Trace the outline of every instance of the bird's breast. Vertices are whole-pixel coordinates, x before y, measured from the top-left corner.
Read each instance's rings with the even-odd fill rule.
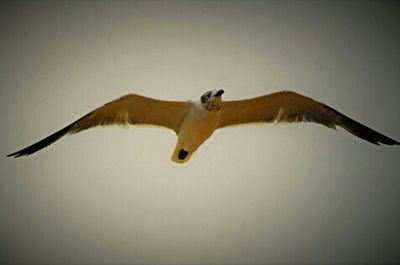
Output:
[[[195,149],[211,136],[214,131],[217,127],[220,120],[220,112],[201,111],[191,108],[188,112],[181,125],[178,136],[180,141],[193,147],[190,149]]]

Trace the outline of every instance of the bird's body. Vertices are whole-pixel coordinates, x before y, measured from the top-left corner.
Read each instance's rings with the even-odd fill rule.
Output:
[[[273,122],[315,122],[330,128],[342,127],[354,135],[376,145],[400,145],[400,143],[346,116],[332,108],[311,98],[289,91],[282,91],[250,99],[231,101],[222,101],[221,97],[224,92],[223,90],[213,90],[205,93],[197,100],[184,102],[180,101],[164,101],[133,94],[127,95],[106,104],[98,108],[62,129],[38,142],[7,156],[17,157],[29,155],[51,144],[67,134],[73,134],[94,127],[114,124],[121,125],[149,124],[161,126],[173,130],[177,135],[178,139],[171,160],[180,163],[186,163],[193,154],[213,133],[217,129],[233,125],[239,125],[260,122],[268,123]]]
[[[200,100],[190,101],[189,107],[187,112],[180,126],[178,133],[178,138],[177,142],[176,147],[171,158],[171,160],[175,162],[182,163],[186,162],[202,143],[208,139],[217,128],[219,124],[221,115],[221,111],[207,111],[203,106]],[[187,152],[184,158],[182,154],[179,159],[179,154],[183,152]]]

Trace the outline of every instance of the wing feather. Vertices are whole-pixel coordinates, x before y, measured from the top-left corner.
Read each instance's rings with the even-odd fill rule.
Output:
[[[312,122],[320,124],[330,128],[342,127],[354,135],[374,144],[400,145],[400,143],[346,116],[332,108],[322,103],[316,101],[311,98],[289,91],[283,91],[251,99],[232,101],[224,101],[222,108],[221,120],[218,128],[236,125],[258,122],[274,122],[278,123],[285,122]]]
[[[111,125],[121,125],[150,124],[165,127],[173,130],[177,132],[180,124],[187,109],[188,102],[167,101],[154,99],[134,94],[130,94],[110,102],[99,108],[89,113],[79,120],[75,122],[70,131],[70,133],[75,133],[93,127],[100,125],[102,126]]]
[[[96,109],[69,125],[36,143],[18,151],[8,155],[14,157],[29,155],[51,144],[67,134],[73,134],[96,126],[119,125],[150,124],[165,127],[174,130],[177,134],[181,122],[187,110],[188,102],[168,101],[158,100],[134,94],[129,94],[108,103]]]

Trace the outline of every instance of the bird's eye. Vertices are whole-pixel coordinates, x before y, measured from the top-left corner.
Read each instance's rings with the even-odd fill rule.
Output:
[[[207,93],[206,97],[209,98],[211,94],[211,92]]]

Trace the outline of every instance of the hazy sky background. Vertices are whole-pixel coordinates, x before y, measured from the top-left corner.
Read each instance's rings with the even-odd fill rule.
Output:
[[[400,6],[396,2],[378,1],[273,1],[269,2],[233,1],[151,1],[141,2],[127,1],[9,2],[0,4],[0,124],[1,128],[0,189],[0,263],[66,263],[70,264],[111,263],[181,264],[226,263],[313,263],[320,264],[400,261],[400,148],[374,146],[353,136],[341,129],[336,132],[315,124],[279,125],[260,125],[219,130],[198,150],[187,164],[181,165],[169,161],[177,139],[174,132],[157,128],[96,128],[64,139],[28,158],[11,159],[4,156],[54,132],[102,104],[128,93],[136,93],[161,99],[186,100],[198,97],[207,90],[223,88],[227,100],[258,96],[283,89],[291,89],[326,103],[349,116],[395,139],[400,140]]]

